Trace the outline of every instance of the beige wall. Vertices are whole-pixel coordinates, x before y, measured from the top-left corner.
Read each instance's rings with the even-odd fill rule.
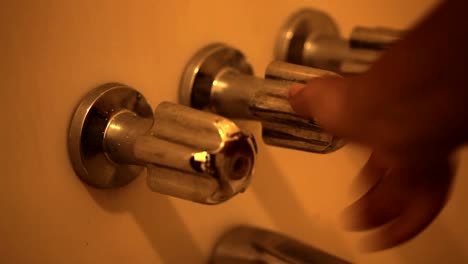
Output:
[[[342,231],[336,221],[339,210],[351,201],[348,192],[351,180],[365,159],[365,152],[351,147],[323,156],[265,146],[261,143],[259,159],[252,184],[247,192],[220,206],[204,206],[152,193],[146,187],[143,175],[127,187],[116,190],[97,190],[84,185],[75,175],[68,160],[66,145],[67,125],[79,98],[96,85],[111,81],[117,81],[136,87],[154,106],[162,100],[175,101],[179,76],[186,61],[199,48],[212,41],[226,42],[243,50],[260,76],[271,59],[275,36],[281,24],[290,13],[301,7],[310,6],[329,12],[337,21],[345,35],[355,25],[379,25],[406,28],[433,4],[435,0],[351,1],[328,0],[302,1],[296,0],[278,1],[256,0],[210,1],[192,0],[160,1],[86,0],[78,1],[1,1],[0,6],[0,107],[2,115],[0,134],[1,181],[0,186],[0,263],[204,263],[217,236],[235,224],[251,224],[284,232],[337,255],[359,263],[459,263],[468,256],[467,180],[459,176],[452,200],[434,224],[415,240],[401,247],[375,254],[361,254],[355,249],[356,236]],[[468,156],[464,155],[460,174],[468,175]]]

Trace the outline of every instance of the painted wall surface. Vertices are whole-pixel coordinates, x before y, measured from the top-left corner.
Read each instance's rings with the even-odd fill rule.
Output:
[[[356,248],[357,235],[342,231],[337,219],[340,209],[353,200],[348,187],[366,159],[366,151],[349,146],[333,154],[323,156],[266,146],[260,140],[260,154],[252,184],[247,192],[220,206],[204,206],[150,192],[142,175],[128,186],[115,190],[98,190],[87,186],[75,176],[68,158],[66,144],[68,126],[73,110],[82,96],[97,85],[112,81],[124,83],[138,89],[154,106],[163,100],[176,101],[178,81],[184,65],[196,50],[213,41],[228,43],[244,51],[260,77],[272,57],[275,37],[286,17],[299,8],[308,6],[324,10],[334,17],[346,36],[354,25],[376,26],[381,25],[404,29],[412,24],[434,4],[436,0],[350,1],[328,0],[293,0],[283,1],[249,0],[224,1],[192,0],[154,1],[94,0],[69,1],[55,0],[33,1],[18,0],[0,2],[0,107],[2,115],[0,134],[0,263],[204,263],[215,241],[224,230],[239,224],[249,224],[280,231],[331,253],[358,263],[459,263],[468,258],[468,179],[468,155],[462,153],[462,162],[452,198],[438,219],[416,239],[398,248],[373,254],[362,254]]]

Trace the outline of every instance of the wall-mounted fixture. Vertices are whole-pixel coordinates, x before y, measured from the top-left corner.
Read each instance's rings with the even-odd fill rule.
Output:
[[[147,181],[150,189],[157,192],[200,203],[213,204],[222,202],[243,191],[248,186],[254,165],[256,153],[256,145],[252,136],[243,132],[232,121],[220,116],[173,103],[165,102],[159,104],[154,113],[144,97],[134,89],[121,84],[109,83],[94,89],[82,99],[73,116],[69,130],[68,144],[70,157],[75,171],[84,182],[99,188],[111,188],[126,185],[139,175],[146,166],[147,170]]]
[[[263,139],[265,143],[277,146],[303,150],[318,153],[326,153],[334,151],[344,145],[342,140],[324,131],[312,121],[299,116],[293,111],[288,101],[288,90],[293,85],[305,82],[310,79],[325,75],[336,75],[331,72],[283,62],[272,62],[266,70],[265,79],[253,76],[253,72],[244,55],[238,50],[223,44],[212,44],[198,51],[189,62],[184,70],[180,84],[180,101],[184,104],[197,109],[206,110],[230,118],[254,119],[261,122]]]
[[[290,264],[308,264],[312,263],[329,264],[349,264],[349,262],[320,250],[304,243],[281,234],[262,229],[249,226],[238,226],[226,232],[217,242],[213,250],[210,263],[215,264],[249,264],[253,263]]]
[[[399,39],[402,35],[402,31],[380,27],[371,28],[365,27],[355,27],[352,32],[348,40],[340,36],[338,27],[332,18],[325,13],[314,9],[303,9],[291,15],[281,29],[277,41],[275,49],[275,59],[285,61],[292,63],[334,71],[340,73],[360,73],[366,71],[372,62],[376,60],[383,50]]]

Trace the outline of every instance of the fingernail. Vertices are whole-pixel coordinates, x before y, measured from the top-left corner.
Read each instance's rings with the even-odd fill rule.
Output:
[[[294,97],[297,93],[305,87],[305,85],[301,84],[296,84],[292,86],[291,86],[289,90],[289,96],[288,94],[289,98],[290,98]]]

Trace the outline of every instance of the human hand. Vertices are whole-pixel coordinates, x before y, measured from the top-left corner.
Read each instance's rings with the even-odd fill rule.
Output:
[[[295,86],[290,89],[290,103],[294,110],[302,116],[313,119],[326,130],[349,141],[360,143],[373,149],[373,154],[363,169],[360,177],[365,180],[371,179],[377,183],[362,197],[347,209],[344,214],[350,219],[347,228],[358,231],[381,227],[364,240],[364,247],[368,250],[379,250],[392,247],[411,239],[429,225],[442,209],[447,201],[454,172],[450,159],[455,149],[466,141],[468,126],[468,110],[464,109],[468,98],[468,82],[464,72],[464,65],[467,57],[468,37],[466,30],[468,23],[464,16],[464,0],[445,1],[430,15],[387,52],[365,74],[344,78],[330,77],[311,80],[306,86]]]

